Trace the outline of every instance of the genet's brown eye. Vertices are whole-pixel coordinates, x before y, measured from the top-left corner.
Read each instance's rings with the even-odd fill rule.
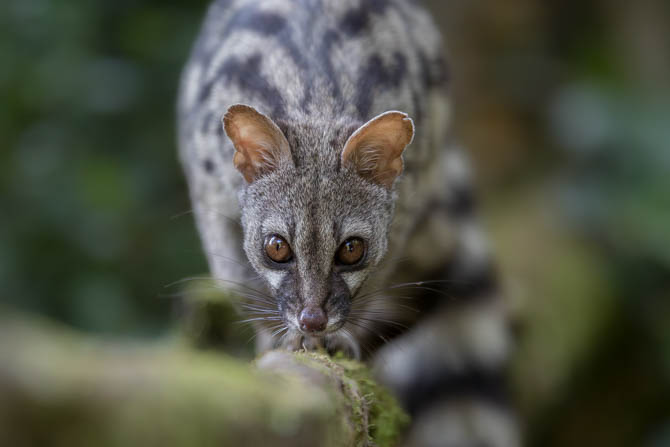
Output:
[[[266,237],[265,242],[265,249],[266,253],[270,259],[278,263],[288,262],[292,257],[292,251],[290,247],[286,241],[280,236],[275,234]]]
[[[346,265],[352,265],[358,263],[363,257],[365,250],[365,246],[362,239],[355,237],[344,241],[338,249],[336,256],[336,261],[341,264]]]

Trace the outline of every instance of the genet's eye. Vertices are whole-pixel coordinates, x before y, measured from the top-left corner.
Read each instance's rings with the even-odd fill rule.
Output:
[[[365,245],[363,240],[356,237],[345,240],[339,247],[336,254],[336,262],[343,265],[352,265],[358,263],[362,259],[365,252]]]
[[[280,263],[289,262],[292,258],[292,251],[288,243],[279,235],[274,234],[266,237],[265,240],[265,251],[269,258],[275,262]]]

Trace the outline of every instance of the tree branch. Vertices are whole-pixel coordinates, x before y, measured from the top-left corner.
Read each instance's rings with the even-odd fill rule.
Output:
[[[208,446],[246,445],[273,446],[390,446],[396,444],[407,417],[389,394],[375,383],[364,366],[351,360],[333,359],[321,354],[272,351],[252,364],[218,353],[201,352],[179,347],[157,344],[134,345],[96,340],[55,325],[14,316],[0,317],[0,445],[99,446],[133,445]]]

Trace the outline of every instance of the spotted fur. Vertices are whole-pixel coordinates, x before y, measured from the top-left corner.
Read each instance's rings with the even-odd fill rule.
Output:
[[[448,142],[448,73],[442,55],[441,38],[428,14],[414,2],[403,0],[216,0],[211,6],[183,74],[178,107],[180,155],[188,179],[196,220],[213,276],[220,279],[222,287],[245,297],[242,307],[256,317],[259,350],[280,347],[295,349],[323,346],[332,351],[341,350],[374,364],[379,378],[395,391],[416,419],[406,441],[410,445],[518,445],[518,436],[506,403],[504,369],[509,347],[503,304],[499,297],[491,256],[478,223],[467,164],[461,150]],[[389,110],[400,110],[414,119],[414,142],[403,152],[403,174],[383,184],[342,162],[342,152],[349,137],[367,121]],[[221,127],[221,117],[233,104],[248,104],[274,122],[288,141],[291,157],[248,183],[232,163],[235,148]],[[335,265],[333,258],[341,242],[352,235],[366,240],[366,253],[362,264],[350,269]],[[326,333],[311,337],[300,332],[297,317],[304,306],[321,306],[329,317]],[[262,246],[267,234],[282,234],[294,251],[293,261],[281,266],[270,264]],[[480,431],[470,419],[482,416],[495,421]],[[364,160],[366,170],[374,169],[375,155]]]

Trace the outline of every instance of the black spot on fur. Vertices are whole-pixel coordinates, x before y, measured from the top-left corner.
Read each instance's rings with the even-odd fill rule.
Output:
[[[213,173],[215,169],[215,165],[213,161],[210,159],[208,158],[203,161],[203,169],[209,174]]]
[[[393,62],[388,65],[385,64],[380,55],[376,54],[372,55],[368,61],[361,75],[358,83],[357,100],[357,108],[360,116],[363,120],[369,118],[370,109],[372,104],[373,96],[379,88],[391,88],[398,87],[406,75],[407,71],[407,62],[405,56],[398,52],[393,54]]]
[[[497,273],[492,264],[487,264],[473,271],[463,268],[464,262],[455,260],[448,265],[445,272],[445,278],[452,280],[444,286],[444,290],[447,295],[456,298],[453,300],[447,300],[454,302],[457,306],[460,300],[464,304],[472,303],[473,299],[490,299],[498,287],[498,282]]]
[[[228,22],[220,37],[220,41],[225,41],[232,33],[241,29],[253,31],[261,35],[270,36],[276,35],[286,27],[286,20],[281,15],[258,10],[256,5],[252,4],[241,8],[235,12]]]
[[[422,101],[421,94],[417,89],[413,89],[412,94],[412,100],[414,104],[414,120],[417,125],[422,122],[424,114],[424,101]]]
[[[363,12],[359,9],[355,9],[347,12],[341,20],[338,27],[345,33],[350,36],[354,36],[358,34],[368,26],[370,18],[369,14],[367,12]]]
[[[496,298],[495,292],[498,288],[498,282],[497,273],[492,264],[488,263],[475,270],[468,268],[464,255],[457,255],[448,262],[445,266],[426,276],[428,278],[440,278],[446,282],[430,284],[430,289],[421,294],[416,301],[422,314],[427,315],[446,308],[457,308],[479,303]]]
[[[430,88],[446,84],[448,81],[448,73],[446,63],[442,57],[432,60],[423,52],[418,52],[419,63],[420,67],[420,74],[423,86],[426,88]]]
[[[354,36],[365,30],[369,25],[372,14],[383,14],[391,4],[388,0],[363,0],[359,7],[349,10],[342,18],[339,23],[339,29],[340,29],[349,36]]]
[[[416,415],[436,404],[465,397],[478,399],[501,406],[507,406],[509,402],[509,393],[506,383],[506,377],[503,371],[497,370],[489,370],[472,366],[465,370],[452,370],[447,367],[440,367],[428,357],[423,364],[418,364],[411,384],[405,387],[400,394],[401,401],[412,416]]]
[[[324,33],[318,54],[324,71],[331,85],[331,94],[333,98],[337,99],[341,98],[341,90],[337,78],[335,74],[335,70],[331,62],[331,54],[333,45],[337,43],[340,38],[338,33],[334,30],[329,30]]]
[[[350,38],[364,31],[369,25],[372,14],[380,14],[385,12],[390,5],[389,0],[366,0],[357,8],[352,9],[345,13],[338,23],[335,29],[329,29],[324,33],[316,55],[331,86],[330,94],[335,99],[340,99],[342,95],[340,86],[336,75],[336,71],[331,62],[332,52],[333,46],[342,40]],[[308,101],[303,101],[303,108],[305,108]],[[343,103],[339,102],[342,108],[346,105]]]
[[[244,20],[237,22],[240,26],[240,27],[252,30],[264,35],[277,35],[286,25],[286,19],[276,14],[263,12],[254,11],[248,15],[244,16]]]
[[[217,78],[214,78],[202,84],[202,85],[198,93],[197,100],[198,104],[203,102],[209,97],[214,84],[217,80]]]
[[[221,123],[216,117],[215,113],[208,113],[202,120],[201,131],[205,134],[209,133],[214,127],[214,126],[218,127],[222,127]]]
[[[452,194],[446,205],[447,211],[452,218],[461,218],[469,216],[473,214],[475,207],[475,200],[474,195],[471,189],[467,187],[452,188]]]
[[[277,14],[266,12],[256,11],[251,8],[242,8],[240,16],[233,20],[227,30],[227,35],[238,29],[251,30],[265,36],[274,37],[276,42],[285,48],[292,60],[299,68],[306,69],[308,65],[304,57],[302,52],[295,43],[291,34],[291,30],[286,19]]]
[[[286,113],[281,94],[279,90],[260,74],[262,56],[259,54],[254,54],[245,60],[241,60],[236,57],[233,57],[225,61],[218,71],[217,76],[222,78],[229,82],[235,83],[242,89],[248,92],[251,99],[255,96],[260,96],[263,102],[271,108],[270,114],[272,119],[285,117]]]
[[[285,18],[277,14],[258,10],[255,4],[239,9],[232,17],[219,39],[223,43],[233,32],[241,30],[252,31],[264,36],[274,38],[286,51],[295,64],[306,73],[308,69],[307,61],[295,42],[291,34],[291,30]],[[217,82],[221,71],[215,77],[204,83],[198,95],[198,101],[202,102],[208,98],[213,85]],[[214,48],[202,56],[202,66],[207,67],[211,64],[211,60],[218,49]],[[308,87],[305,91],[305,102],[309,102],[311,95],[311,91]]]

